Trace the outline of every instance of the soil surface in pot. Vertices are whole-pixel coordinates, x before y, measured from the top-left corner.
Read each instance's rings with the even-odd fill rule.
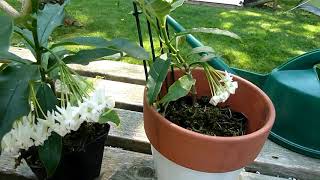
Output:
[[[195,105],[192,104],[192,97],[183,97],[177,101],[171,102],[167,108],[166,112],[165,117],[172,122],[186,129],[203,134],[207,135],[216,136],[225,136],[223,137],[238,136],[245,135],[246,131],[247,122],[247,118],[241,113],[232,111],[229,107],[218,107],[214,106],[209,103],[210,97],[202,97],[198,99]]]

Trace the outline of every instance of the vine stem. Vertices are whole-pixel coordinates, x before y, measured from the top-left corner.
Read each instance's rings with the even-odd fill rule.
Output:
[[[185,59],[181,55],[179,52],[179,49],[177,49],[170,43],[172,42],[169,38],[168,33],[166,27],[166,21],[165,19],[161,25],[160,23],[160,27],[162,35],[163,35],[165,44],[168,48],[175,56],[178,62],[179,63],[183,64],[183,65],[185,69],[185,74],[187,74],[191,76],[192,78],[192,72],[189,65],[187,64]],[[192,102],[194,106],[197,102],[197,93],[195,85],[193,85],[191,89]]]

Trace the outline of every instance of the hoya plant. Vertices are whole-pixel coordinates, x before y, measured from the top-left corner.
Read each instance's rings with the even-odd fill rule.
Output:
[[[6,16],[0,16],[0,115],[0,135],[1,153],[13,155],[17,157],[32,148],[37,150],[39,157],[49,176],[53,174],[59,163],[63,144],[63,138],[70,133],[78,130],[83,123],[96,123],[103,124],[110,121],[119,124],[119,118],[113,109],[115,102],[104,87],[95,87],[67,66],[71,63],[84,65],[106,56],[118,54],[122,57],[126,55],[145,60],[149,60],[149,54],[137,45],[123,39],[108,40],[97,37],[78,37],[56,41],[51,41],[51,35],[56,28],[62,25],[67,1],[63,5],[55,4],[48,4],[40,9],[38,0],[32,0],[32,5],[28,12],[14,19]],[[10,52],[9,49],[13,33],[23,42],[24,46],[32,52],[35,60],[24,59]],[[70,51],[65,47],[74,45],[86,46],[90,48],[77,51]]]
[[[158,33],[159,40],[165,45],[164,50],[165,54],[156,58],[155,62],[151,66],[147,86],[147,100],[150,105],[156,104],[156,105],[165,110],[169,103],[177,100],[182,97],[186,96],[190,93],[192,95],[193,103],[196,104],[196,94],[197,94],[195,86],[196,80],[192,77],[192,72],[195,68],[199,67],[203,68],[210,86],[212,96],[210,100],[211,104],[216,105],[219,103],[224,102],[229,98],[230,94],[234,94],[238,86],[237,82],[233,81],[232,77],[229,73],[216,70],[207,63],[207,62],[218,56],[212,48],[207,46],[198,47],[187,53],[181,49],[181,45],[184,41],[187,35],[193,33],[207,33],[211,34],[222,35],[236,39],[240,39],[240,37],[233,33],[228,31],[215,28],[198,28],[188,29],[179,33],[174,33],[170,39],[166,27],[167,16],[177,8],[183,5],[184,0],[135,0],[150,23]],[[169,88],[167,93],[162,97],[158,97],[163,83],[166,77],[171,65],[184,71],[184,75],[175,81]],[[202,54],[202,57],[198,58],[190,57],[197,54]]]

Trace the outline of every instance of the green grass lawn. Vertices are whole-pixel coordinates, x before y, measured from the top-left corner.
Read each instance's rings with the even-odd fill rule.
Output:
[[[282,0],[279,7],[276,11],[269,8],[259,8],[227,9],[215,7],[192,5],[186,4],[171,15],[186,28],[199,27],[215,27],[232,31],[242,37],[242,42],[227,38],[218,36],[206,35],[196,36],[206,45],[211,46],[232,66],[260,72],[267,72],[291,58],[313,49],[320,47],[320,17],[311,14],[298,9],[289,13],[283,13],[294,6],[300,0]],[[100,36],[110,39],[116,37],[122,37],[130,39],[137,42],[137,34],[135,22],[133,17],[130,13],[132,10],[132,5],[130,0],[108,0],[104,1],[96,0],[72,0],[70,4],[67,8],[68,12],[85,26],[81,28],[73,27],[62,27],[55,33],[53,39],[58,40],[65,38],[77,36]],[[144,18],[142,18],[143,22],[143,27],[144,41],[147,48],[149,47],[147,32]],[[142,63],[127,57],[124,61],[132,63]],[[118,7],[117,1],[120,2]]]

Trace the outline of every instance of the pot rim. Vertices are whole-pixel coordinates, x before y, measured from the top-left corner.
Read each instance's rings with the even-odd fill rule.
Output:
[[[221,141],[228,142],[239,141],[247,139],[251,139],[262,134],[268,133],[272,127],[274,123],[275,119],[275,109],[272,102],[268,96],[259,88],[255,85],[249,81],[245,79],[235,75],[231,75],[236,78],[237,81],[241,81],[246,84],[248,88],[252,88],[258,93],[259,93],[266,103],[269,110],[269,111],[266,116],[267,121],[266,122],[261,128],[249,134],[247,134],[240,136],[227,137],[217,136],[212,136],[203,134],[189,130],[188,130],[173,123],[166,118],[161,115],[154,107],[149,105],[146,99],[147,99],[146,94],[146,89],[145,87],[144,98],[144,102],[147,106],[156,116],[167,128],[172,128],[176,129],[179,134],[183,134],[190,137],[197,138],[210,141]]]

